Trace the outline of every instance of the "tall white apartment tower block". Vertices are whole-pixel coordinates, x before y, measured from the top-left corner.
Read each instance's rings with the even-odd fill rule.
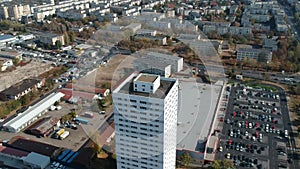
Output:
[[[116,140],[117,168],[120,169],[175,169],[176,157],[176,141],[177,123],[178,101],[178,82],[176,79],[168,78],[164,78],[157,75],[133,73],[128,77],[113,91],[114,113]]]

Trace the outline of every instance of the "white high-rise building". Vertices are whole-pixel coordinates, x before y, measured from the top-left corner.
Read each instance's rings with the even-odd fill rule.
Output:
[[[117,168],[120,169],[175,169],[176,157],[176,141],[177,123],[178,101],[178,82],[176,79],[168,78],[164,78],[157,75],[133,73],[128,77],[113,91],[114,111],[116,142]]]

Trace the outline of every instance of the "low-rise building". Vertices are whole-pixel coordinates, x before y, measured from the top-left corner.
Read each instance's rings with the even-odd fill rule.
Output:
[[[0,35],[0,47],[5,47],[7,45],[12,43],[18,39],[14,36],[10,35]]]
[[[60,41],[61,43],[61,45],[65,45],[64,37],[63,35],[59,35],[50,33],[43,33],[39,35],[39,38],[40,42],[44,44],[55,45],[56,41]]]
[[[167,43],[167,37],[165,36],[157,36],[141,35],[135,35],[134,38],[135,40],[142,39],[148,39],[152,41],[156,41],[161,45],[166,45]]]
[[[145,35],[152,36],[156,36],[157,31],[156,30],[146,29],[140,29],[136,31],[135,34],[138,35]]]
[[[22,53],[21,53],[16,50],[8,49],[9,48],[5,48],[1,49],[0,53],[0,57],[14,60],[15,59],[22,60]]]
[[[9,167],[16,168],[28,168],[43,169],[47,167],[50,163],[50,157],[46,156],[36,153],[33,152],[29,153],[28,152],[5,146],[1,143],[0,146],[0,160],[2,163],[4,168]]]
[[[4,90],[0,92],[0,99],[4,101],[11,100],[17,100],[31,91],[35,89],[41,88],[42,87],[44,83],[44,79],[30,78],[31,79],[26,79]]]
[[[44,136],[49,136],[49,134],[53,131],[55,127],[59,127],[60,125],[60,120],[58,118],[46,117],[42,119],[41,119],[29,127],[27,130],[30,133],[37,136],[41,136],[46,137]]]
[[[12,59],[2,58],[0,58],[0,71],[4,71],[9,67],[13,66],[13,62]]]
[[[134,33],[140,29],[141,29],[142,25],[139,23],[132,23],[124,27],[124,29],[131,29],[133,32]]]
[[[64,94],[59,92],[57,93],[52,93],[39,102],[32,106],[22,113],[17,116],[13,118],[9,121],[3,125],[4,130],[11,132],[16,133],[20,131],[38,119],[41,115],[45,113],[49,107],[53,105],[55,102],[60,100],[64,95]]]
[[[232,5],[229,9],[229,13],[230,15],[234,15],[237,11],[238,9],[238,5]]]
[[[27,152],[32,152],[40,154],[45,156],[52,157],[56,154],[55,153],[59,152],[60,148],[56,146],[41,142],[40,142],[19,136],[18,136],[11,138],[7,144],[6,144],[7,146],[12,148],[21,150]]]

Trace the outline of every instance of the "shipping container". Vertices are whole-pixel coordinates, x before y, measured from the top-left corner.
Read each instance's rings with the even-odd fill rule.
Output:
[[[75,121],[77,121],[84,124],[88,124],[89,122],[89,120],[77,117]]]

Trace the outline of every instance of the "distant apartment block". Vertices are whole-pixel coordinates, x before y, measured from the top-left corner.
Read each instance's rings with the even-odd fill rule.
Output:
[[[229,28],[229,32],[233,35],[251,35],[252,31],[252,29],[248,27],[236,27],[232,26]]]
[[[59,11],[56,13],[58,17],[71,19],[78,20],[85,18],[87,16],[85,10],[81,10],[71,9],[73,10]]]
[[[156,52],[150,52],[146,53],[138,53],[139,57],[133,62],[134,68],[136,70],[141,72],[159,75],[165,77],[169,77],[173,74],[179,72],[183,69],[183,58],[176,56],[168,54],[164,54]]]
[[[203,32],[206,34],[212,31],[216,31],[219,35],[223,35],[227,33],[231,33],[233,35],[251,35],[252,31],[253,30],[249,27],[237,27],[233,26],[227,27],[215,25],[204,25],[203,28]]]
[[[157,75],[134,73],[128,77],[113,91],[115,128],[116,138],[117,169],[138,169],[142,168],[153,169],[175,169],[176,149],[177,116],[178,108],[178,81],[175,79],[161,77]]]
[[[263,48],[268,49],[270,49],[272,51],[277,51],[278,49],[278,45],[276,40],[274,39],[269,39],[265,38],[264,40],[263,38]]]
[[[31,14],[31,10],[29,4],[25,5],[19,4],[20,5],[5,6],[1,6],[0,9],[0,17],[3,19],[7,19],[18,20],[16,21],[20,20],[23,15],[27,15]]]
[[[270,63],[272,59],[272,52],[268,50],[264,49],[260,49],[246,48],[241,48],[237,50],[237,60],[239,61],[243,61],[244,59],[249,60],[249,59],[253,59],[259,62],[263,62]]]

